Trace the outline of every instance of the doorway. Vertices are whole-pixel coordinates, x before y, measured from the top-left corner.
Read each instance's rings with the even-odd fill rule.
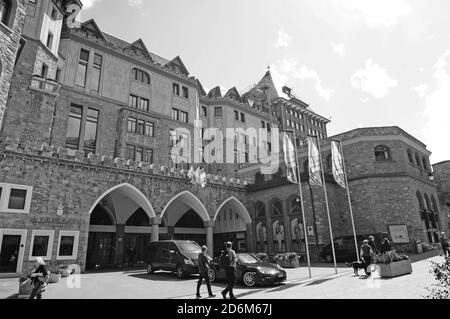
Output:
[[[0,273],[16,273],[22,271],[22,264],[23,260],[24,250],[26,236],[27,230],[9,230],[0,230]]]

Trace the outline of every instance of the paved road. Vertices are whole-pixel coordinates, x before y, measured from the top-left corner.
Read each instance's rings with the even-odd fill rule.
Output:
[[[271,287],[246,288],[237,284],[235,293],[238,298],[265,299],[281,299],[285,298],[302,299],[329,298],[337,299],[341,298],[360,299],[391,299],[411,299],[422,298],[426,293],[425,288],[434,282],[430,271],[430,264],[429,259],[413,263],[413,274],[387,280],[383,279],[373,280],[367,279],[363,276],[355,277],[351,268],[339,268],[336,276],[333,268],[313,267],[312,272],[313,278],[309,280],[307,268],[287,269],[288,281],[282,284]],[[64,278],[58,284],[50,284],[44,298],[48,299],[127,299],[131,298],[142,299],[195,299],[196,278],[195,276],[182,280],[177,279],[173,274],[161,272],[149,276],[143,271],[118,271],[116,272],[81,274],[81,288],[67,288],[68,280]],[[18,289],[17,279],[0,279],[0,298],[14,297]],[[225,287],[225,283],[213,283],[213,292],[220,298],[220,292]],[[206,287],[202,285],[202,294],[206,296]],[[438,260],[443,257],[434,257]],[[73,278],[69,282],[73,282]]]

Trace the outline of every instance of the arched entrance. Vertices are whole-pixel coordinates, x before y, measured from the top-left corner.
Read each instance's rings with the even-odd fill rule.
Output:
[[[162,230],[159,237],[160,240],[174,239],[175,240],[191,240],[195,241],[200,245],[206,245],[208,241],[207,235],[209,227],[210,217],[203,203],[192,193],[188,191],[183,191],[172,198],[166,205],[161,213],[162,225]]]
[[[247,225],[251,224],[252,220],[245,206],[236,198],[233,196],[223,202],[218,208],[214,217],[214,251],[217,256],[224,247],[224,242],[231,241],[236,251],[247,252],[249,248],[248,243]]]
[[[156,216],[152,207],[148,200],[137,188],[130,184],[125,183],[116,186],[108,190],[99,197],[91,208],[90,213],[90,223],[86,264],[86,269],[93,269],[118,266],[132,266],[144,264],[147,251],[147,246],[151,239],[152,221]]]

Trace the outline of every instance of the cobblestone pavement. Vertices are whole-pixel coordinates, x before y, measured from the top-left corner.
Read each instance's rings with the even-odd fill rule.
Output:
[[[422,298],[426,293],[425,288],[434,282],[430,272],[430,260],[439,260],[444,257],[436,257],[413,263],[413,274],[390,279],[368,279],[363,276],[355,277],[352,269],[342,267],[338,268],[338,274],[334,273],[334,268],[324,267],[312,267],[312,279],[308,278],[308,268],[287,269],[288,281],[279,285],[267,287],[246,288],[240,285],[236,285],[235,293],[238,298],[263,299],[310,299],[321,298],[378,299],[413,299]],[[127,299],[132,298],[143,299],[195,299],[196,275],[180,281],[171,273],[161,272],[149,275],[144,271],[121,271],[98,273],[89,273],[81,275],[81,288],[68,288],[68,283],[73,283],[76,277],[63,278],[59,283],[50,284],[44,295],[45,299]],[[0,298],[17,298],[18,286],[18,279],[0,279]],[[219,299],[220,291],[225,287],[225,283],[213,283],[213,290]],[[206,287],[202,285],[202,294],[206,296]],[[364,271],[360,270],[361,276]]]

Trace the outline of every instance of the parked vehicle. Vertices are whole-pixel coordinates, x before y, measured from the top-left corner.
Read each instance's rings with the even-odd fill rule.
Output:
[[[148,255],[146,268],[148,273],[151,274],[158,270],[171,271],[175,273],[180,279],[189,274],[198,274],[198,256],[201,251],[201,247],[195,241],[175,240],[167,240],[165,241],[161,241],[150,243],[148,249]]]
[[[350,235],[348,236],[336,237],[334,240],[335,251],[336,257],[337,262],[352,262],[357,260],[357,255],[355,250],[354,235]],[[357,235],[358,251],[359,251],[362,244],[363,240],[368,239],[369,236],[374,236],[377,247],[381,247],[382,241],[385,238],[390,238],[387,233],[375,233],[377,234],[361,235]],[[322,248],[320,255],[326,262],[333,262],[332,246],[331,243]]]
[[[287,280],[287,276],[285,270],[281,267],[275,264],[272,264],[262,261],[253,254],[245,253],[237,253],[237,258],[236,277],[237,281],[248,287],[252,287],[258,284],[275,284]],[[215,258],[211,265],[209,273],[210,281],[213,282],[219,280],[223,280],[226,278],[224,269],[220,264],[218,258]]]

